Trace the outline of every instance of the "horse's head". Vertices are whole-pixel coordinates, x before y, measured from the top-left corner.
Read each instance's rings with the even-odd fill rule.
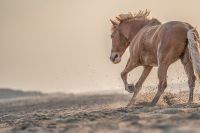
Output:
[[[121,26],[122,25],[116,22],[111,20],[112,25],[113,23],[112,31],[113,29],[111,36],[112,42],[112,46],[110,60],[115,64],[119,63],[121,60],[121,58],[123,54],[129,45],[129,41],[127,37],[124,34],[122,30],[123,30]]]
[[[147,19],[147,15],[148,16],[150,12],[146,10],[145,12],[141,11],[140,11],[134,15],[130,14],[132,13],[126,14],[120,14],[117,18],[116,16],[116,21],[111,20],[112,26],[112,32],[111,36],[112,42],[112,46],[110,60],[115,64],[119,63],[121,60],[122,55],[123,55],[130,43],[130,42],[141,28],[145,26],[149,21],[149,19]]]

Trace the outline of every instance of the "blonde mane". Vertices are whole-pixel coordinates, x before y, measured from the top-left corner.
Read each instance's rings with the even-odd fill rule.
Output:
[[[139,10],[138,12],[134,13],[129,12],[128,14],[120,14],[114,18],[116,19],[114,20],[113,20],[116,24],[120,24],[121,22],[133,20],[144,19],[145,20],[149,20],[152,18],[149,18],[150,12],[149,10],[144,10],[146,11]],[[112,33],[115,29],[115,25],[114,24],[111,28]]]
[[[119,14],[116,18],[117,20],[121,22],[122,21],[133,19],[150,19],[148,17],[150,13],[150,11],[146,10],[145,11],[139,10],[138,12],[134,13],[129,12],[128,14]]]

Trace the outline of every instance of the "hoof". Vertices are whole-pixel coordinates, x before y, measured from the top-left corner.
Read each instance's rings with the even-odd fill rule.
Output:
[[[135,90],[135,86],[133,84],[129,84],[126,88],[126,89],[129,93],[133,93]]]
[[[136,109],[140,109],[144,107],[144,106],[139,105],[141,106],[133,104],[131,104],[133,103],[129,104],[126,106],[127,111],[132,111]]]
[[[192,101],[188,101],[187,104],[192,104],[194,102]]]
[[[134,105],[129,103],[126,107],[125,107],[127,111],[129,111],[133,110],[135,106]]]
[[[153,102],[149,105],[152,107],[155,107],[156,105],[157,104]]]

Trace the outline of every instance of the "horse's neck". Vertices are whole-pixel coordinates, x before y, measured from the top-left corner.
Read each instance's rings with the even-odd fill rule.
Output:
[[[143,24],[145,25],[141,26],[142,27],[138,29],[138,32],[137,30],[135,36],[133,33],[132,36],[129,37],[131,41],[143,28],[150,27],[158,25],[161,25],[162,23],[156,19],[152,18],[154,19],[152,19],[148,21],[145,21],[147,22]]]

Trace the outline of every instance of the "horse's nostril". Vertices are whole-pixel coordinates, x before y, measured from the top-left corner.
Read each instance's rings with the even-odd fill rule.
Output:
[[[118,55],[117,53],[114,57],[115,60],[118,56]]]

